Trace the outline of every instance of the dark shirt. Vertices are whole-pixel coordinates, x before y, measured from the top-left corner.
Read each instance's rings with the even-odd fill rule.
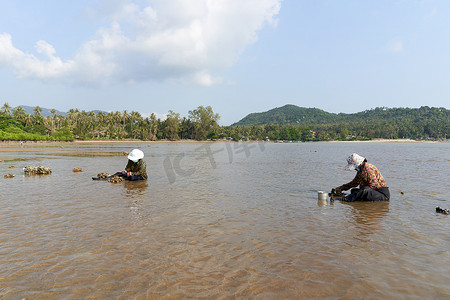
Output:
[[[142,176],[145,180],[146,179],[148,178],[146,170],[146,162],[141,159],[135,163],[129,159],[125,169],[128,172],[132,172],[132,175],[138,176]]]

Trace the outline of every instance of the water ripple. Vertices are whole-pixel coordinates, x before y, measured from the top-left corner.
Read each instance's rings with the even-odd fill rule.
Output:
[[[6,299],[73,299],[98,298],[102,299],[205,298],[211,299],[260,298],[444,298],[450,294],[448,269],[450,237],[447,216],[434,213],[434,206],[450,206],[448,190],[442,187],[442,178],[449,178],[448,144],[428,144],[417,148],[415,144],[401,145],[396,144],[334,143],[266,144],[264,148],[252,147],[249,156],[232,148],[232,163],[224,143],[212,144],[215,166],[198,144],[162,144],[142,148],[146,155],[150,179],[146,182],[128,182],[117,184],[93,181],[89,178],[102,171],[113,172],[122,169],[125,162],[121,157],[81,158],[64,157],[40,160],[38,164],[47,165],[54,171],[50,176],[26,177],[17,170],[15,178],[2,181],[3,190],[0,200],[0,297]],[[317,190],[326,190],[350,180],[353,174],[342,170],[347,154],[352,152],[363,154],[382,170],[391,188],[392,198],[391,203],[321,203],[317,201]],[[163,162],[167,156],[171,157],[184,152],[183,169],[195,168],[193,175],[178,174],[173,183],[169,181]],[[73,174],[72,167],[83,167],[84,173]],[[385,161],[381,153],[391,153],[391,161]],[[122,148],[142,147],[130,144]]]

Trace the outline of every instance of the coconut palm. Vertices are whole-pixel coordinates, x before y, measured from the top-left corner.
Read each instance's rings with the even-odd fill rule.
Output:
[[[1,109],[3,114],[6,115],[10,115],[11,113],[10,108],[12,107],[6,102],[5,102]]]
[[[35,116],[41,116],[42,110],[39,106],[35,106],[37,107],[34,107],[33,111]]]
[[[159,129],[159,124],[155,114],[153,113],[151,113],[149,123],[149,136],[150,140],[154,141],[157,140],[157,133]]]
[[[65,124],[67,123],[66,118],[62,115],[56,115],[55,118],[55,125],[57,129],[58,129],[62,128],[66,126]]]
[[[24,120],[25,124],[25,126],[30,127],[28,126],[33,126],[34,122],[34,120],[33,116],[29,114],[25,114]]]
[[[24,121],[25,117],[25,111],[21,106],[17,106],[19,107],[16,107],[13,113],[13,116],[17,119],[21,121]]]
[[[122,128],[125,128],[126,125],[128,120],[130,120],[130,116],[126,110],[124,110],[122,114],[121,125],[122,123]]]
[[[47,116],[42,119],[43,121],[44,126],[45,126],[47,131],[47,135],[50,136],[55,130],[54,124],[54,120],[51,116]]]
[[[128,128],[129,134],[132,138],[143,138],[142,129],[143,123],[142,125],[143,119],[139,112],[132,111],[130,115],[129,130]]]
[[[34,124],[41,124],[42,122],[42,118],[43,120],[41,113],[42,115],[42,109],[38,106],[37,106],[33,109],[34,115]]]

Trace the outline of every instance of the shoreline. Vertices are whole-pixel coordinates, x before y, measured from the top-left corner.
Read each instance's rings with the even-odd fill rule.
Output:
[[[26,148],[44,146],[46,145],[51,146],[73,146],[87,144],[103,144],[112,143],[116,144],[135,143],[145,143],[149,144],[164,143],[209,143],[232,142],[236,141],[224,140],[219,140],[211,141],[213,140],[201,141],[183,139],[185,140],[177,140],[173,141],[169,140],[145,141],[141,140],[85,140],[63,141],[23,141],[23,143],[20,141],[0,141],[0,148],[8,148],[13,147]],[[272,140],[268,141],[258,140],[238,141],[238,142],[253,143],[263,142],[266,143],[446,143],[450,140],[424,140],[402,139],[374,139],[372,140],[364,140],[342,141],[338,140],[328,141],[309,141],[305,142],[299,141],[280,141]]]
[[[361,142],[365,143],[369,142],[382,143],[445,143],[449,141],[447,140],[438,141],[436,140],[423,140],[403,139],[372,139],[374,140],[368,140],[360,141],[356,140],[354,141],[329,141],[327,142],[334,143],[332,142],[349,143]]]
[[[91,145],[100,145],[115,144],[117,145],[131,143],[146,144],[150,147],[151,144],[172,143],[237,143],[229,140],[204,141],[188,140],[179,140],[175,141],[165,140],[152,141],[132,140],[76,140],[74,141],[23,141],[23,145],[20,141],[0,141],[0,159],[0,163],[4,163],[18,161],[23,161],[36,159],[38,157],[24,157],[20,155],[20,152],[25,153],[37,151],[47,153],[55,150],[59,151],[68,152],[66,151],[79,152],[84,147],[88,147]],[[307,143],[447,143],[450,141],[448,140],[437,141],[405,139],[372,139],[374,140],[356,141],[313,141],[309,142],[293,141],[238,141],[242,143],[279,143],[284,144]],[[17,153],[12,156],[2,155],[1,153],[7,154],[11,154],[15,152]]]

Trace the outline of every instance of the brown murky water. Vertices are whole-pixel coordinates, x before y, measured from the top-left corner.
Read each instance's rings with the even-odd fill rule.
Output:
[[[73,152],[122,152],[138,147],[144,151],[149,175],[148,182],[127,182],[116,184],[90,179],[98,173],[121,171],[126,163],[126,156],[61,156],[53,153],[70,151],[59,147],[48,151],[9,152],[2,155],[39,157],[30,161],[0,163],[1,174],[14,173],[16,178],[0,180],[0,299],[171,299],[194,298],[221,299],[343,298],[354,299],[442,299],[450,297],[450,216],[435,213],[435,206],[450,208],[450,143],[302,143],[298,144],[196,143],[125,143],[73,146]],[[326,190],[351,180],[355,174],[344,170],[346,156],[353,151],[365,156],[381,170],[390,187],[392,197],[389,203],[325,203],[317,201],[317,190]],[[44,176],[24,176],[21,168],[28,165],[42,165],[52,168],[53,174]],[[73,173],[73,167],[81,167],[85,172]],[[12,163],[18,168],[8,169]]]

